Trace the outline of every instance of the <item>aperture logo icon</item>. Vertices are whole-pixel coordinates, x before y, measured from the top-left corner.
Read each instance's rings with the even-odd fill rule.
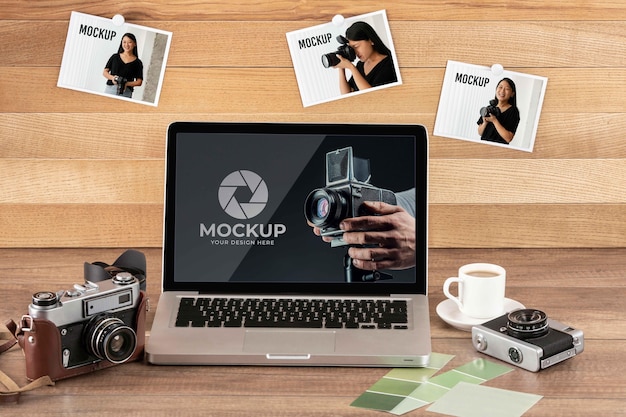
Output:
[[[231,173],[225,177],[220,185],[218,192],[219,203],[226,213],[232,217],[238,219],[250,219],[261,213],[265,207],[268,201],[268,189],[264,180],[257,174],[251,171],[245,170],[239,170]],[[248,201],[238,201],[237,197],[242,191],[250,192],[251,196]]]

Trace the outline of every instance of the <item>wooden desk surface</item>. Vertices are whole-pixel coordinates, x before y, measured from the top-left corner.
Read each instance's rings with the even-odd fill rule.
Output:
[[[457,267],[466,263],[480,261],[498,263],[508,270],[507,296],[532,307],[541,309],[557,320],[584,330],[585,350],[581,355],[538,373],[518,370],[484,383],[489,386],[543,395],[543,399],[527,412],[525,416],[626,416],[626,321],[624,315],[626,292],[626,249],[439,249],[430,251],[430,309],[434,351],[456,355],[442,371],[453,368],[481,356],[472,347],[468,333],[452,329],[436,315],[435,308],[444,298],[441,287],[446,277],[454,275]],[[381,416],[385,413],[351,407],[350,403],[389,370],[378,368],[330,368],[153,366],[138,362],[121,365],[84,376],[57,382],[54,387],[45,387],[23,394],[19,404],[0,404],[0,414],[51,415],[107,415],[298,416]],[[33,291],[65,289],[82,280],[82,262],[99,260],[110,263],[122,251],[115,249],[0,249],[0,320],[17,319],[26,312]],[[148,265],[148,291],[153,307],[148,316],[148,329],[151,324],[159,295],[161,254],[159,249],[147,249]],[[20,385],[26,385],[23,356],[20,350],[16,347],[0,356],[0,368]],[[422,408],[406,415],[438,415]]]

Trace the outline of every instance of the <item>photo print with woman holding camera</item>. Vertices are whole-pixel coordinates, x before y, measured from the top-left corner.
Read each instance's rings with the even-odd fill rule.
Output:
[[[332,22],[300,30],[287,33],[287,39],[304,108],[305,107],[380,89],[402,84],[385,10],[344,19],[336,15]]]
[[[118,15],[121,19],[111,19],[72,11],[57,85],[64,88],[157,107],[161,90],[171,42],[171,32],[125,22],[122,16]]]
[[[481,140],[494,142],[508,145],[513,139],[520,121],[520,113],[516,103],[516,87],[513,80],[505,77],[497,84],[495,98],[489,101],[489,105],[480,109],[480,117],[477,122],[478,126],[478,132],[481,136]]]
[[[465,140],[523,151],[532,152],[533,148],[547,84],[547,78],[539,76],[505,70],[500,64],[494,64],[490,67],[476,65],[448,60],[444,77],[433,134],[439,136]]]
[[[368,89],[377,86],[396,82],[397,78],[394,64],[390,49],[385,45],[371,25],[362,21],[356,21],[346,31],[346,36],[341,38],[343,42],[344,50],[348,49],[349,54],[336,53],[336,62],[332,67],[339,70],[339,85],[342,94]],[[356,57],[358,60],[355,66],[354,61]],[[351,75],[346,74],[347,69]],[[332,53],[324,56],[332,55]]]

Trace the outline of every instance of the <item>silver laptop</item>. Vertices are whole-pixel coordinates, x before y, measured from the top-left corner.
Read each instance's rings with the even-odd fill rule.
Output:
[[[170,125],[167,134],[163,270],[162,292],[146,347],[148,362],[155,364],[216,364],[419,367],[427,365],[431,351],[429,312],[427,297],[427,131],[421,125],[234,123],[207,123],[177,122]],[[415,256],[397,257],[380,243],[381,231],[361,226],[368,240],[356,244],[338,227],[341,220],[363,220],[377,213],[366,201],[384,202],[387,208],[406,210],[415,222]]]

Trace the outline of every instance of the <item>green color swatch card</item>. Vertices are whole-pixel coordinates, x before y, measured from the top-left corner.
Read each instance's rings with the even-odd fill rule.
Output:
[[[510,417],[518,417],[522,415],[542,398],[542,396],[506,390],[490,387],[460,382],[430,406],[427,410],[438,413],[460,417],[482,417],[487,416]]]
[[[472,385],[477,385],[513,370],[512,368],[480,358],[431,378],[441,368],[450,360],[453,356],[433,353],[428,368],[410,368],[394,369],[373,385],[367,391],[354,401],[351,405],[357,407],[385,411],[393,414],[400,415],[434,402],[446,394],[459,383],[466,383]]]
[[[406,400],[409,394],[415,390],[422,383],[437,372],[453,358],[453,355],[449,355],[437,353],[432,353],[428,367],[414,368],[395,368],[390,371],[351,404],[352,406],[362,408],[384,411],[390,411],[397,407],[400,403]],[[424,403],[418,406],[426,405],[428,403]]]

